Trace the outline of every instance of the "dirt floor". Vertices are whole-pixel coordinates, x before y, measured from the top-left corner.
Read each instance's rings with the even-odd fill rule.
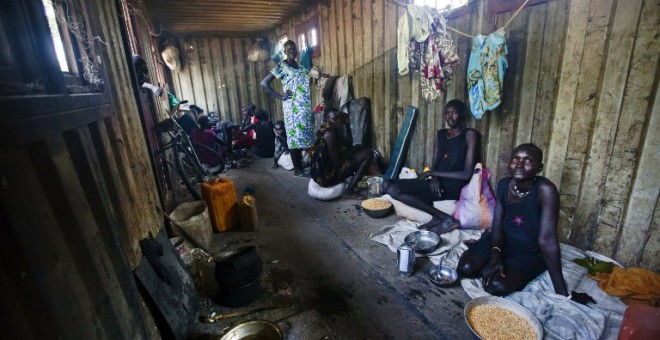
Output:
[[[426,258],[418,258],[414,276],[400,277],[397,272],[396,255],[385,246],[369,239],[369,235],[384,226],[393,224],[401,218],[394,214],[380,219],[372,219],[361,210],[360,201],[350,200],[320,201],[310,198],[307,193],[308,178],[293,177],[293,172],[272,168],[272,159],[254,158],[253,164],[245,168],[228,170],[224,175],[233,180],[239,196],[247,185],[254,187],[260,224],[255,232],[228,231],[214,234],[213,244],[210,251],[215,253],[248,245],[255,246],[263,264],[259,298],[250,304],[239,308],[222,307],[215,303],[218,290],[213,274],[214,262],[199,265],[202,278],[198,287],[204,299],[200,315],[207,315],[212,311],[221,314],[250,311],[256,308],[277,306],[284,307],[208,323],[196,322],[193,337],[198,339],[219,338],[229,327],[248,320],[261,319],[276,323],[283,332],[285,339],[464,339],[472,337],[463,317],[463,309],[469,298],[458,284],[449,288],[440,288],[432,284],[425,273],[433,266]]]

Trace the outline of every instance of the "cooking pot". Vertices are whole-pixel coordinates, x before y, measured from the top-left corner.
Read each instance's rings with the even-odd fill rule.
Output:
[[[252,302],[258,298],[260,285],[260,280],[263,264],[254,246],[248,246],[231,250],[217,254],[214,258],[216,264],[215,271],[215,279],[218,284],[219,292],[218,300],[219,304],[230,307],[237,307],[246,305]]]
[[[283,339],[282,331],[280,330],[278,326],[271,322],[264,320],[254,320],[241,323],[228,330],[225,334],[220,337],[219,340],[245,340],[249,339],[272,340],[279,340]]]

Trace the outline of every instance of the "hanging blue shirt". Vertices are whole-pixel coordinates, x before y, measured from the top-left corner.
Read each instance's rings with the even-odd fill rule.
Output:
[[[476,119],[480,119],[486,111],[492,110],[500,105],[503,85],[504,75],[508,65],[506,57],[508,53],[504,31],[500,29],[486,36],[480,35],[475,36],[472,40],[472,47],[467,70],[467,81],[469,96],[470,108],[473,115]]]

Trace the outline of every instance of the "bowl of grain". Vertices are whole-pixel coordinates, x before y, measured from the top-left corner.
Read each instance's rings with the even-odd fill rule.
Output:
[[[495,340],[504,339],[509,340],[526,339],[536,339],[541,340],[543,337],[543,329],[540,323],[533,313],[527,309],[516,303],[507,299],[493,296],[485,296],[471,300],[465,307],[464,312],[465,320],[472,332],[478,339],[489,340]]]
[[[361,202],[361,206],[367,215],[373,218],[379,218],[387,216],[390,212],[392,207],[392,203],[385,199],[381,198],[371,198],[365,200]]]

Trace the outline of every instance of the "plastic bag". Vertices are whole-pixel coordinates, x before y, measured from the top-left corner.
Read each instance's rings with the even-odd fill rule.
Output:
[[[308,195],[313,198],[324,201],[331,200],[335,199],[341,196],[347,185],[347,182],[341,182],[334,186],[326,188],[319,185],[311,178],[308,184]]]
[[[486,229],[491,228],[495,205],[495,198],[489,186],[488,181],[490,174],[487,169],[483,168],[480,162],[475,167],[474,173],[470,181],[466,186],[462,188],[459,200],[455,212],[454,217],[460,221],[461,228],[466,229]]]
[[[289,152],[285,152],[285,153],[281,155],[277,162],[277,164],[286,170],[293,170],[294,167],[292,161],[291,156]]]
[[[401,179],[414,179],[418,177],[415,169],[411,169],[407,167],[403,167],[400,173],[398,178]]]
[[[270,44],[267,38],[257,38],[254,44],[249,48],[248,53],[248,60],[252,62],[265,62],[270,60]]]

